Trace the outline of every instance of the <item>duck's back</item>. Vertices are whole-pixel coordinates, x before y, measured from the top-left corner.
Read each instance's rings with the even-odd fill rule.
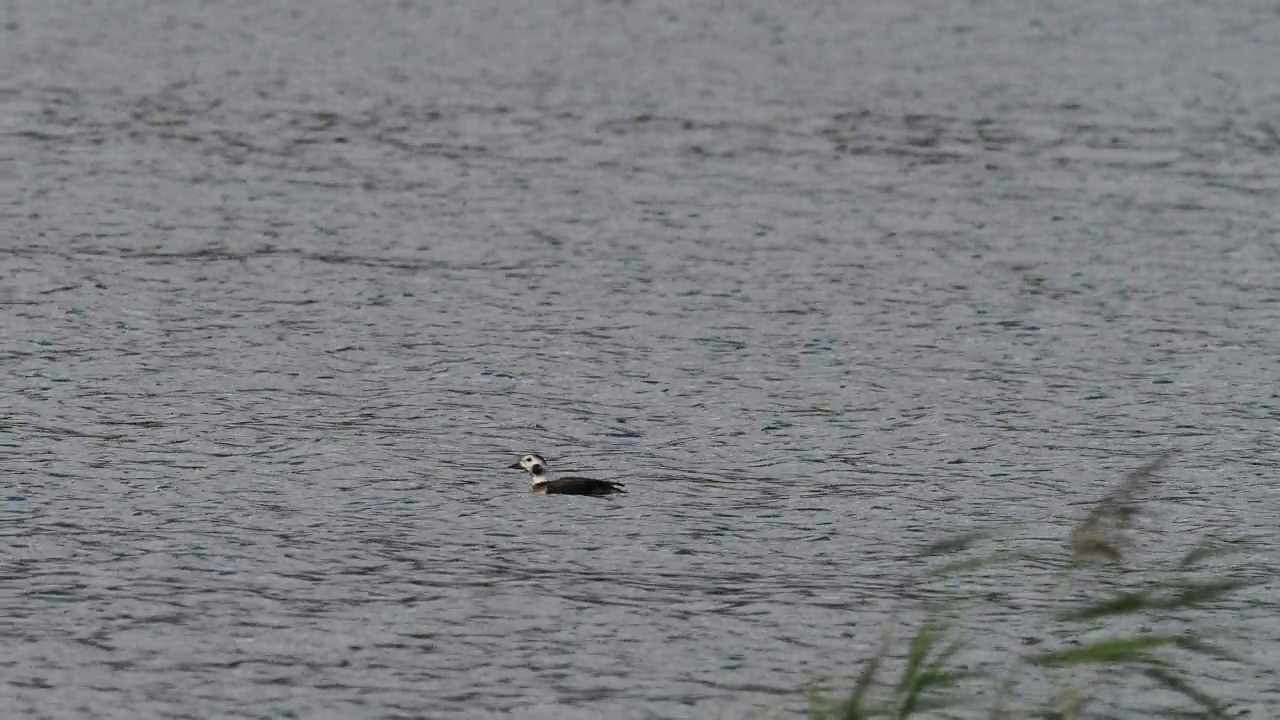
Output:
[[[569,494],[599,496],[625,492],[624,483],[580,477],[567,477],[540,483],[541,487],[535,487],[534,492],[545,494]]]

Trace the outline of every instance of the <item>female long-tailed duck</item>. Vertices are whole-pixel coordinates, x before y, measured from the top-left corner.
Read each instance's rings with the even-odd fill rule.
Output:
[[[582,477],[566,477],[553,480],[549,478],[547,462],[538,454],[526,454],[517,462],[509,467],[512,469],[523,469],[531,474],[531,492],[538,494],[566,494],[600,496],[626,492],[623,483]]]

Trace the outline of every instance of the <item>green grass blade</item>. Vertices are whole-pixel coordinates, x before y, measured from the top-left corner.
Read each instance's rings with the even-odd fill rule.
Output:
[[[1178,645],[1184,649],[1219,659],[1244,665],[1251,663],[1241,656],[1226,650],[1195,636],[1188,635],[1181,638]]]
[[[1129,662],[1148,663],[1152,657],[1146,652],[1155,648],[1180,644],[1181,638],[1177,636],[1144,636],[1102,640],[1080,647],[1063,650],[1043,652],[1028,656],[1027,661],[1034,665],[1041,666],[1058,667],[1087,664]]]
[[[1228,555],[1237,554],[1243,551],[1242,547],[1232,544],[1218,542],[1204,542],[1186,554],[1179,563],[1180,568],[1191,568],[1205,560]]]
[[[931,672],[941,672],[946,664],[962,649],[966,646],[966,643],[958,639],[954,639],[947,646],[928,663],[927,670]]]
[[[953,687],[964,680],[981,676],[981,673],[974,671],[935,672],[926,670],[917,676],[913,685],[907,692],[899,709],[899,718],[906,718],[917,712],[931,708],[950,707],[958,704],[955,698],[938,699],[931,702],[927,700],[928,694]]]
[[[1167,688],[1181,694],[1202,707],[1210,718],[1227,718],[1227,706],[1211,696],[1195,687],[1184,677],[1174,669],[1156,665],[1141,669],[1142,673]]]
[[[912,640],[909,646],[905,665],[897,687],[898,692],[904,692],[914,686],[928,656],[941,637],[941,627],[932,621],[926,621]]]
[[[1166,597],[1156,597],[1147,592],[1127,593],[1070,612],[1059,614],[1059,618],[1065,620],[1088,620],[1143,611],[1165,611],[1185,609],[1203,605],[1253,583],[1245,580],[1233,579],[1221,581],[1184,585],[1179,593]]]
[[[807,694],[807,709],[806,716],[807,720],[829,720],[836,717],[828,697],[820,688],[810,688]]]
[[[875,676],[883,659],[886,655],[889,649],[887,641],[877,654],[866,663],[850,695],[841,708],[841,717],[845,720],[864,720],[869,717],[869,712],[866,707],[866,697],[873,685]]]
[[[991,566],[1009,564],[1026,559],[1037,557],[1034,553],[1019,551],[1003,551],[980,557],[953,561],[927,571],[926,576],[937,577],[963,573]]]
[[[960,534],[932,543],[920,551],[920,555],[924,557],[947,554],[952,554],[966,550],[981,541],[991,537],[995,534],[990,531],[976,531]]]
[[[1174,610],[1198,606],[1214,601],[1225,595],[1253,584],[1250,580],[1239,579],[1226,580],[1184,585],[1181,592],[1160,602],[1157,609]]]
[[[965,644],[959,640],[952,640],[939,652],[934,652],[944,640],[949,628],[948,624],[934,620],[925,623],[911,642],[901,678],[896,689],[899,698],[897,717],[904,718],[911,716],[925,706],[925,696],[929,693],[953,686],[962,680],[980,675],[980,673],[965,671],[947,671],[942,668]]]
[[[1088,620],[1142,611],[1154,607],[1154,603],[1147,592],[1125,593],[1098,603],[1091,604],[1079,609],[1058,614],[1058,618],[1062,620]]]

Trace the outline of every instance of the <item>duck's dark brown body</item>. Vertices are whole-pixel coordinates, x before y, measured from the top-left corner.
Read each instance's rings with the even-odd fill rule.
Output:
[[[537,494],[566,494],[600,496],[626,492],[623,483],[578,477],[567,477],[554,480],[533,483],[530,490]]]

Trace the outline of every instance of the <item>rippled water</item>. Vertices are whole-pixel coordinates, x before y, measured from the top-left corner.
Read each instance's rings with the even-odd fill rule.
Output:
[[[4,8],[0,61],[12,70],[0,156],[17,192],[0,207],[3,486],[0,693],[11,712],[28,717],[547,717],[726,717],[801,709],[806,682],[854,674],[890,624],[913,625],[922,546],[954,532],[1021,522],[1023,540],[1054,545],[1118,477],[1161,449],[1179,449],[1148,501],[1143,527],[1149,559],[1171,559],[1206,534],[1244,542],[1262,585],[1200,619],[1254,666],[1201,669],[1206,684],[1263,718],[1276,701],[1275,540],[1280,278],[1278,232],[1280,15],[1270,3],[1046,6],[1034,15],[1001,3],[783,4],[509,3],[83,3],[28,0]],[[511,461],[534,449],[558,467],[626,481],[631,492],[615,501],[530,495]],[[1022,611],[1052,601],[1037,583],[1019,591],[994,578],[1008,609],[975,618],[976,661],[998,660],[1033,634]]]

